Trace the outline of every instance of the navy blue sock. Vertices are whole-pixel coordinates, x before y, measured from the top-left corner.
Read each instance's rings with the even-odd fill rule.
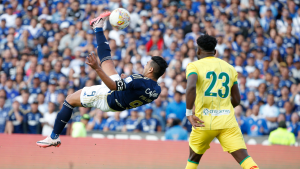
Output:
[[[104,37],[103,29],[101,28],[96,28],[95,30],[94,28],[95,35],[96,33],[97,46],[98,44],[97,49],[98,56],[99,58],[101,63],[102,63],[107,60],[111,60],[111,53],[110,55],[111,50],[109,46],[108,42],[105,36]]]
[[[54,126],[52,133],[50,137],[53,139],[57,139],[59,135],[63,130],[65,126],[71,118],[74,107],[73,107],[65,100],[63,104],[63,106],[59,113],[57,115]]]

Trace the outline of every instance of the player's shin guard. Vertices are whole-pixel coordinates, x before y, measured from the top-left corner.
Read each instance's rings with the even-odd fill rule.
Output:
[[[103,29],[101,28],[95,28],[94,30],[96,35],[97,45],[98,45],[97,48],[98,55],[101,63],[102,63],[107,60],[111,60],[112,59],[111,57],[111,53],[110,55],[111,50],[109,46],[109,44],[105,36],[104,37]]]
[[[54,126],[52,133],[50,137],[53,139],[57,139],[59,135],[63,130],[65,126],[71,118],[74,107],[73,107],[65,100],[63,104],[63,106],[59,113],[57,115]]]
[[[244,169],[259,169],[259,167],[257,165],[249,155],[248,157],[247,157],[243,160],[240,162],[241,167]]]
[[[188,160],[187,164],[185,169],[197,169],[197,167],[199,163],[192,161]]]

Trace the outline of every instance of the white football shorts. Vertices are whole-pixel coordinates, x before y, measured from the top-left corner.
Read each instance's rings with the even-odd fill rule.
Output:
[[[104,84],[88,87],[84,87],[81,92],[80,98],[81,104],[85,107],[94,107],[106,112],[116,111],[110,108],[107,102],[107,96],[110,89],[102,82]],[[115,81],[119,80],[122,78],[117,74],[113,75],[111,75],[110,78]]]

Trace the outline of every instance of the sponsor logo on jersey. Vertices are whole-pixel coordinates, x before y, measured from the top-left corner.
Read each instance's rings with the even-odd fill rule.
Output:
[[[132,80],[132,78],[130,77],[128,77],[124,79],[126,83],[130,83]]]
[[[250,129],[253,133],[254,132],[258,131],[258,129],[257,125],[252,125]]]
[[[204,109],[203,112],[204,115],[208,115],[211,114],[213,116],[228,115],[230,114],[230,110],[216,110]]]
[[[149,97],[158,97],[158,92],[157,94],[155,90],[153,91],[150,90],[150,88],[147,88],[145,91],[146,94],[149,94]]]
[[[119,103],[117,99],[115,99],[116,102],[118,106],[124,109],[124,107]]]
[[[249,169],[253,169],[258,168],[258,166],[253,166]]]

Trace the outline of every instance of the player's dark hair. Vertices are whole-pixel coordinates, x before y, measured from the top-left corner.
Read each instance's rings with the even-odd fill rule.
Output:
[[[217,39],[214,37],[207,34],[203,34],[205,35],[201,35],[197,40],[197,43],[199,47],[206,51],[211,52],[213,52],[214,51],[217,44]]]
[[[172,123],[172,127],[178,125],[180,125],[181,122],[180,119],[176,118],[174,118]]]
[[[154,70],[153,71],[154,78],[158,79],[160,77],[164,74],[166,69],[168,66],[167,62],[161,57],[159,56],[154,56],[152,57],[151,68],[152,66]]]

